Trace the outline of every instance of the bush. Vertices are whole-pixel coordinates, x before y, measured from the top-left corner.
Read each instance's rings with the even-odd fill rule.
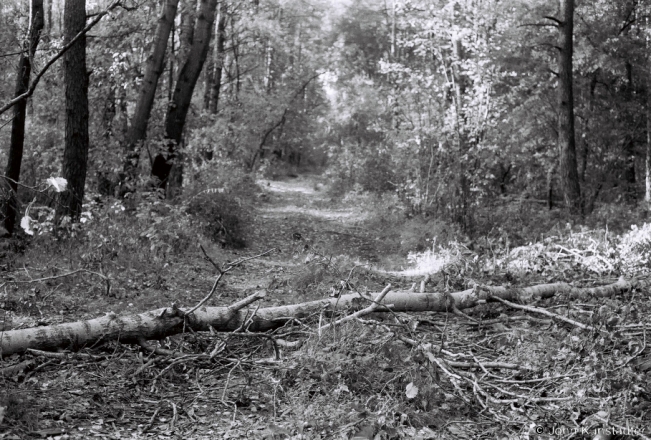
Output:
[[[617,249],[619,253],[620,263],[624,272],[629,273],[634,273],[647,272],[651,264],[651,224],[646,223],[639,227],[631,225],[631,231],[621,236]]]
[[[408,220],[400,227],[400,252],[402,256],[412,252],[422,252],[432,247],[435,249],[445,247],[454,240],[463,237],[457,226],[447,224],[441,220],[430,217],[417,216]]]
[[[243,224],[243,220],[245,216],[245,211],[236,197],[215,190],[213,191],[205,191],[194,196],[188,203],[187,208],[187,212],[199,221],[199,227],[205,235],[213,241],[221,243],[223,247],[241,248],[246,245],[244,237]]]

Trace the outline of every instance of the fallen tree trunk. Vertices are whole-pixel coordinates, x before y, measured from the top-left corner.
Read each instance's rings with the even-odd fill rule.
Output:
[[[32,328],[0,332],[0,354],[4,356],[24,352],[28,349],[49,350],[69,349],[76,350],[85,347],[91,347],[110,341],[118,341],[124,343],[140,343],[145,340],[160,339],[187,331],[207,331],[211,329],[223,332],[241,331],[260,332],[276,329],[293,320],[299,320],[318,315],[323,312],[348,311],[360,310],[372,303],[372,298],[366,298],[356,293],[333,298],[291,305],[255,309],[248,306],[266,296],[262,291],[227,307],[201,307],[191,313],[186,313],[181,309],[174,307],[163,308],[139,314],[122,316],[108,314],[102,317],[84,321]],[[493,296],[513,302],[528,303],[537,298],[547,298],[561,293],[573,299],[581,298],[614,296],[630,289],[648,287],[651,283],[645,280],[627,280],[621,279],[613,284],[590,288],[575,288],[566,283],[546,284],[524,288],[480,287],[452,293],[417,293],[409,291],[396,291],[387,293],[376,312],[386,312],[390,310],[397,312],[445,312],[474,307],[481,302],[490,301]]]

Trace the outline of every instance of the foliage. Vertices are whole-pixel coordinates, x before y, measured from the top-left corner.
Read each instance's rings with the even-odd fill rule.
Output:
[[[576,218],[564,211],[559,189],[557,138],[556,55],[556,4],[540,0],[299,2],[272,0],[227,3],[226,47],[217,113],[204,108],[212,84],[207,70],[195,92],[185,129],[183,196],[169,203],[150,182],[150,158],[165,150],[163,122],[180,61],[178,25],[150,120],[135,192],[118,200],[115,191],[87,192],[80,223],[55,225],[52,197],[35,186],[59,173],[65,125],[62,69],[55,63],[30,100],[19,200],[33,236],[0,241],[2,317],[15,315],[15,326],[96,315],[98,310],[146,310],[183,300],[197,304],[213,284],[212,269],[196,252],[196,244],[212,240],[219,263],[236,258],[242,246],[276,248],[283,252],[250,265],[210,300],[220,305],[263,288],[274,305],[353,293],[379,292],[388,282],[404,292],[419,283],[435,291],[566,282],[576,287],[599,286],[623,276],[646,277],[651,263],[651,226],[642,200],[649,111],[649,7],[642,2],[576,2],[574,69],[577,151],[585,215]],[[160,347],[184,356],[151,354],[118,345],[82,358],[102,370],[65,372],[66,358],[25,372],[0,399],[0,411],[11,428],[37,429],[42,413],[58,426],[83,413],[118,422],[144,407],[131,421],[140,436],[150,429],[185,438],[184,426],[220,424],[209,436],[316,437],[348,436],[370,423],[377,438],[521,437],[532,423],[588,428],[648,419],[647,351],[644,341],[649,309],[643,290],[617,296],[567,304],[567,298],[541,298],[534,306],[567,319],[561,320],[491,302],[467,310],[435,315],[386,313],[381,319],[359,319],[323,333],[320,326],[339,317],[330,311],[295,321],[279,332],[258,337],[244,331],[227,335],[195,334],[163,340]],[[88,48],[91,102],[88,187],[99,186],[104,176],[115,185],[123,169],[125,133],[140,87],[161,2],[144,0],[116,10],[91,33]],[[15,85],[15,57],[27,28],[25,2],[10,0],[0,4],[0,42],[7,53],[1,57],[0,99],[10,101]],[[33,62],[40,67],[61,48],[61,2],[51,2],[53,19]],[[318,183],[291,196],[264,187],[313,168],[324,172]],[[52,392],[76,410],[61,413],[57,402],[20,397],[25,389],[45,396],[51,383],[62,387]],[[172,403],[180,385],[188,392],[219,389],[219,396],[201,391],[192,402]],[[274,339],[304,342],[300,348],[282,347],[283,361],[272,360]],[[0,140],[8,146],[10,112],[0,122]],[[516,364],[516,368],[476,368],[479,361]],[[254,435],[253,420],[265,425]],[[272,205],[284,197],[287,206]]]
[[[630,232],[622,235],[616,248],[618,253],[618,258],[623,272],[631,274],[646,273],[651,267],[651,224],[645,222],[640,228],[633,224]]]
[[[4,416],[5,424],[19,431],[34,431],[38,426],[39,405],[31,396],[25,396],[20,393],[7,390],[8,392],[0,396],[0,408],[4,409],[0,413]],[[3,417],[0,417],[1,424]]]
[[[244,210],[237,200],[218,192],[206,191],[192,198],[188,203],[187,212],[196,218],[199,222],[197,226],[203,233],[213,241],[218,242],[225,246],[240,248],[245,246],[242,229],[243,214]]]

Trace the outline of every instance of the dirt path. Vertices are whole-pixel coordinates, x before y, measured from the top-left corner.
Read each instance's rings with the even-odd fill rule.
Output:
[[[364,224],[369,215],[363,209],[345,201],[333,200],[329,195],[321,177],[312,175],[303,176],[280,181],[268,180],[257,181],[259,186],[258,205],[253,212],[252,223],[247,239],[249,245],[241,252],[233,253],[232,260],[243,253],[249,255],[263,252],[272,248],[279,249],[273,254],[246,264],[242,270],[235,271],[227,282],[228,290],[239,296],[257,289],[265,289],[270,294],[269,301],[286,303],[311,299],[327,292],[331,285],[343,277],[343,273],[356,265],[366,267],[377,264],[382,253],[380,234]],[[342,261],[341,265],[333,264],[317,264],[325,262]]]
[[[329,197],[319,176],[301,176],[283,181],[271,181],[263,180],[259,182],[263,192],[259,198],[261,202],[256,218],[256,235],[254,245],[273,246],[284,250],[295,249],[298,243],[316,248],[319,251],[336,255],[347,255],[363,262],[377,262],[377,250],[374,242],[378,239],[362,224],[368,215],[354,206],[347,206]]]
[[[15,401],[9,405],[20,408],[12,432],[28,429],[43,436],[65,434],[62,438],[80,439],[98,436],[109,438],[182,438],[201,439],[226,438],[225,433],[236,432],[230,438],[267,438],[271,419],[276,423],[274,392],[267,384],[264,393],[247,385],[249,372],[241,372],[227,362],[214,362],[186,370],[184,363],[172,370],[167,358],[136,355],[138,348],[109,344],[86,352],[84,357],[59,364],[59,359],[42,362],[42,371],[32,374],[29,380],[11,386]],[[319,176],[302,176],[282,181],[259,181],[260,190],[249,221],[248,247],[237,250],[222,249],[219,244],[202,242],[215,262],[221,264],[276,248],[276,252],[244,263],[227,273],[209,302],[209,306],[230,305],[237,299],[261,290],[268,293],[261,307],[302,302],[323,297],[354,284],[356,289],[378,291],[388,282],[383,276],[364,269],[383,256],[381,234],[368,226],[368,213],[348,200],[332,200]],[[47,324],[97,317],[100,312],[133,313],[179,304],[183,307],[195,306],[210,291],[216,276],[214,269],[197,248],[164,261],[145,261],[137,256],[125,255],[107,262],[106,273],[113,278],[113,294],[107,295],[102,283],[89,276],[62,278],[66,286],[47,287],[44,299],[34,302],[35,293],[22,286],[12,294],[16,304],[14,326],[31,327],[47,318]],[[257,341],[251,340],[229,342],[229,356],[246,358]],[[297,416],[290,415],[291,401],[288,397],[287,411],[278,418],[302,426],[305,418],[300,410]],[[192,338],[186,340],[180,337],[171,338],[164,343],[171,349],[187,350]],[[246,401],[240,406],[239,390],[245,390]],[[225,396],[235,407],[221,405]],[[197,352],[207,351],[207,347],[196,346]],[[263,368],[254,374],[267,374]],[[201,340],[206,344],[213,336]],[[249,436],[250,431],[263,434]],[[173,431],[184,435],[168,435]]]

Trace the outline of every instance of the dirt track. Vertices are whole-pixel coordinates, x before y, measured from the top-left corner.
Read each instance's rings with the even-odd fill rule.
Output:
[[[236,252],[228,252],[232,260],[243,254],[249,255],[260,253],[273,248],[279,251],[246,264],[242,270],[238,270],[227,280],[228,292],[239,292],[238,296],[255,289],[267,289],[271,295],[270,301],[275,302],[274,296],[282,296],[281,302],[301,300],[322,294],[327,290],[327,286],[318,284],[322,281],[326,284],[337,281],[343,274],[337,272],[335,265],[331,266],[325,271],[305,263],[317,258],[346,260],[346,264],[339,266],[343,270],[356,266],[367,267],[376,266],[384,254],[382,234],[366,225],[369,215],[361,208],[345,200],[333,200],[324,186],[322,177],[307,175],[280,181],[268,180],[257,181],[261,191],[257,196],[257,205],[253,210],[247,236],[247,248]]]

